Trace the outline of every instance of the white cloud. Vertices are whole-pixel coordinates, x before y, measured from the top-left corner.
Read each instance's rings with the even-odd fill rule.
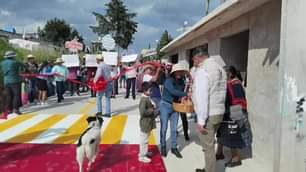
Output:
[[[37,32],[37,29],[38,27],[43,28],[45,24],[45,22],[33,22],[33,23],[26,25],[20,26],[16,26],[16,28],[17,32],[22,33],[23,33],[24,30],[27,34],[28,33]]]
[[[0,10],[0,15],[5,16],[11,16],[12,14],[12,12],[5,10]]]
[[[135,11],[137,14],[137,16],[144,17],[148,15],[152,14],[153,10],[152,10],[154,6],[154,4],[152,3],[148,4],[147,4],[136,8]]]
[[[140,23],[138,25],[138,29],[137,33],[145,35],[150,35],[154,34],[159,33],[160,30],[156,27],[151,26]]]

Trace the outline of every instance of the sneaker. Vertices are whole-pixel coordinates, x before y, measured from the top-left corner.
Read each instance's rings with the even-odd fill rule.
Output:
[[[151,161],[151,159],[147,157],[139,157],[138,161],[139,160],[141,162],[146,163],[150,163]]]
[[[172,155],[173,154],[178,158],[182,158],[182,156],[180,152],[179,152],[177,148],[172,148],[171,151]]]
[[[14,113],[18,115],[21,115],[22,113],[18,110],[14,110],[13,114]]]
[[[111,117],[111,114],[104,114],[101,116],[109,118]]]
[[[146,157],[151,158],[153,157],[153,153],[151,152],[147,152],[146,155]]]

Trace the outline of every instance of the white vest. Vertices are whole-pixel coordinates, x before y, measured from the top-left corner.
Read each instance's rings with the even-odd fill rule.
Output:
[[[208,99],[209,107],[208,112],[209,116],[216,115],[223,115],[225,112],[225,102],[226,96],[227,76],[225,70],[212,58],[208,58],[198,67],[203,69],[207,72],[208,76],[209,84],[209,101]]]

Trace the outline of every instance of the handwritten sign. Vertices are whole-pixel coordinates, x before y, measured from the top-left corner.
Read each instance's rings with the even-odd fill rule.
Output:
[[[80,65],[79,56],[75,54],[71,55],[62,55],[62,59],[64,60],[64,65],[67,67],[78,67]]]
[[[97,67],[98,65],[96,59],[96,55],[94,54],[86,54],[85,57],[85,66],[88,67]]]
[[[118,53],[116,52],[102,52],[102,55],[104,59],[104,62],[109,65],[117,65],[118,63]]]

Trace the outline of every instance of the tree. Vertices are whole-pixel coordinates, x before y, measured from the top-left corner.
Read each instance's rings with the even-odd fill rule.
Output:
[[[124,49],[127,49],[129,45],[133,43],[133,39],[134,39],[133,35],[137,32],[137,25],[138,23],[133,20],[136,16],[136,13],[130,13],[125,5],[124,5],[122,0],[111,0],[111,2],[107,3],[105,6],[107,7],[105,16],[101,14],[94,12],[93,13],[93,14],[96,18],[97,22],[97,26],[91,26],[90,28],[92,29],[94,33],[98,34],[99,36],[103,36],[109,34],[114,38],[116,45]]]
[[[160,59],[166,54],[160,51],[160,50],[169,43],[173,40],[171,36],[170,35],[167,30],[165,30],[160,39],[159,43],[158,43],[156,51],[157,51],[157,55],[158,59]]]
[[[65,41],[69,40],[70,37],[71,39],[71,33],[72,29],[68,23],[64,20],[58,19],[59,18],[55,18],[48,21],[47,22],[43,29],[38,28],[38,33],[41,39],[45,41],[51,42],[56,45],[61,46],[63,46],[65,42]]]

